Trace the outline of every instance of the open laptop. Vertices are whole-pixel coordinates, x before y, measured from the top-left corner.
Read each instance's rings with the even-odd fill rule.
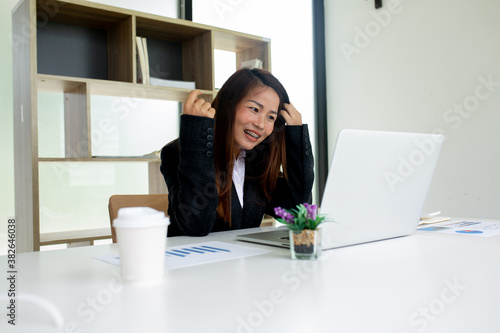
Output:
[[[319,226],[323,229],[322,248],[327,249],[375,241],[409,235],[415,232],[419,222],[444,138],[438,134],[427,134],[345,129],[339,133],[320,208],[320,214],[325,215],[328,221]],[[289,247],[288,228],[280,228],[276,230],[236,236],[238,240],[285,247]]]

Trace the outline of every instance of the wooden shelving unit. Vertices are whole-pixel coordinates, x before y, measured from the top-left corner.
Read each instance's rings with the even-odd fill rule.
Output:
[[[149,99],[185,102],[189,89],[161,87],[137,83],[136,36],[154,40],[155,53],[169,50],[156,66],[171,66],[166,69],[178,76],[172,79],[196,82],[196,88],[202,90],[205,99],[212,101],[217,92],[214,85],[214,49],[236,52],[236,63],[257,58],[263,60],[264,68],[270,70],[270,43],[268,39],[186,21],[158,16],[85,1],[69,0],[22,0],[13,10],[14,107],[15,193],[18,250],[22,252],[39,250],[40,245],[93,240],[107,237],[106,232],[76,231],[72,234],[65,232],[40,236],[39,167],[41,163],[64,162],[147,162],[149,166],[149,193],[166,192],[159,169],[159,159],[155,157],[92,157],[90,97],[94,95],[141,97]],[[39,91],[59,92],[64,94],[64,121],[65,157],[38,157],[38,121],[37,96]]]

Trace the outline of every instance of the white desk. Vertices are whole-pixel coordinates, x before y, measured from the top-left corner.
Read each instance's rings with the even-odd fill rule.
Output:
[[[394,333],[433,332],[500,333],[500,236],[487,238],[417,231],[413,236],[325,251],[320,262],[292,261],[288,250],[270,247],[273,252],[263,255],[167,271],[163,280],[146,286],[121,285],[118,267],[96,260],[91,257],[117,252],[117,245],[104,245],[36,253],[22,254],[17,257],[18,273],[17,292],[37,295],[51,302],[62,311],[67,325],[64,332],[274,332],[372,332]],[[6,307],[2,305],[0,332],[47,332],[52,322],[44,309],[17,299],[16,329],[7,324]],[[214,240],[234,242],[236,232],[223,232],[200,238],[181,237],[168,239],[168,246]],[[7,293],[8,281],[3,277],[0,282],[2,297]],[[253,244],[237,242],[241,245],[258,246]],[[238,232],[256,232],[252,229]]]

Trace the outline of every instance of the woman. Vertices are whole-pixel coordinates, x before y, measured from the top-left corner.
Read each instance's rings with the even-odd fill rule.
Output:
[[[301,115],[292,105],[284,88],[278,80],[268,71],[244,68],[234,73],[225,83],[211,104],[199,98],[200,90],[193,90],[187,98],[181,117],[179,138],[166,145],[161,152],[161,171],[168,187],[170,224],[167,236],[187,235],[203,236],[215,231],[255,227],[259,226],[264,214],[274,215],[274,207],[294,207],[298,204],[311,201],[311,193],[313,181],[313,159],[307,125],[302,125]]]

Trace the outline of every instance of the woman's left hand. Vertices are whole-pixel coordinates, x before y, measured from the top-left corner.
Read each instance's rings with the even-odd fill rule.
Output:
[[[302,125],[302,120],[301,115],[295,108],[292,104],[285,103],[284,106],[285,106],[285,110],[281,110],[281,114],[285,120],[286,124],[289,125]]]

